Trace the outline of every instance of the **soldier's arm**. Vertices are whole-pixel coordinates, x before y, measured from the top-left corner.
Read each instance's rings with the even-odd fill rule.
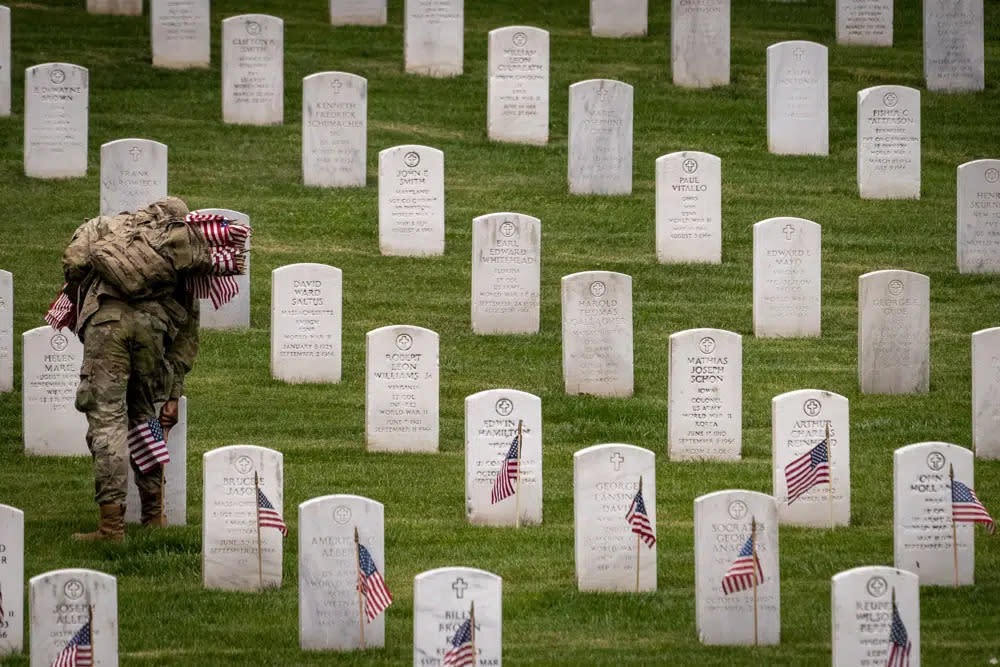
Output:
[[[175,401],[183,394],[185,377],[191,370],[198,350],[199,340],[199,300],[192,295],[185,293],[182,301],[187,311],[188,316],[166,351],[165,358],[167,363],[173,371],[168,393],[168,398]]]

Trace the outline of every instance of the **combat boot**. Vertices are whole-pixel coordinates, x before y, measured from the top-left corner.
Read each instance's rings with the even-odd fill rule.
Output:
[[[164,490],[162,485],[158,485],[151,491],[146,491],[140,490],[139,494],[141,502],[141,525],[153,527],[167,527],[167,522],[163,511],[164,507]]]
[[[100,521],[97,531],[89,533],[77,533],[72,535],[72,539],[79,541],[103,541],[120,543],[124,541],[125,531],[125,504],[100,504]]]

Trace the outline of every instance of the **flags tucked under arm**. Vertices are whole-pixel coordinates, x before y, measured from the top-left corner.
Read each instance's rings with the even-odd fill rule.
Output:
[[[130,429],[127,436],[127,442],[131,458],[141,472],[146,472],[159,464],[165,464],[170,462],[169,454],[166,446],[164,434],[159,420],[155,417],[151,417],[148,421],[141,422]]]
[[[642,495],[641,488],[635,496],[629,509],[626,515],[626,519],[630,526],[633,533],[637,534],[650,549],[656,544],[656,538],[651,526]]]
[[[754,547],[752,534],[741,549],[736,559],[725,574],[722,581],[723,593],[728,594],[748,589],[763,582],[763,574],[761,565]]]
[[[59,293],[58,297],[54,300],[49,309],[44,317],[45,321],[52,327],[57,330],[65,328],[75,329],[76,319],[76,308],[65,291],[67,285],[64,284]]]
[[[364,599],[365,612],[369,623],[387,608],[392,602],[392,597],[381,574],[378,570],[370,553],[364,546],[359,544],[359,563],[360,567],[359,582]]]
[[[996,525],[993,519],[972,489],[963,483],[952,479],[952,495],[953,521],[958,522],[984,523],[990,535],[996,534]]]
[[[262,490],[258,489],[257,493],[258,497],[258,519],[260,528],[269,527],[276,528],[281,532],[282,536],[287,536],[288,532],[287,527],[282,518],[271,503]]]
[[[827,442],[824,440],[804,454],[788,464],[785,468],[788,504],[792,503],[814,486],[824,483],[830,483],[829,455]]]

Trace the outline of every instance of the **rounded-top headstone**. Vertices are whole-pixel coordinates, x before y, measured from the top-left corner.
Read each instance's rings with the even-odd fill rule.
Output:
[[[101,146],[100,215],[113,216],[123,212],[131,212],[148,205],[167,195],[168,183],[168,146],[157,141],[146,139],[129,138],[107,142]]]
[[[986,459],[1000,459],[1000,326],[978,331],[972,334],[972,407],[973,429],[972,443],[977,458]]]
[[[673,83],[678,86],[704,88],[730,84],[730,0],[701,0],[694,2],[687,0],[672,0],[671,19],[671,60]]]
[[[414,579],[413,616],[413,643],[414,667],[422,665],[440,665],[453,637],[469,616],[471,603],[475,602],[475,646],[479,665],[500,665],[502,658],[502,578],[494,574],[480,569],[465,567],[443,567],[419,573]]]
[[[23,652],[24,622],[23,612],[24,568],[24,513],[17,508],[0,504],[0,594],[2,601],[3,616],[0,620],[0,660],[3,656]]]
[[[770,45],[767,49],[767,131],[769,152],[777,154],[810,155],[826,156],[829,152],[828,69],[828,52],[826,46],[806,40],[789,40]]]
[[[404,0],[404,56],[406,72],[434,77],[449,77],[463,74],[464,52],[464,0]]]
[[[209,67],[211,58],[210,19],[210,0],[150,0],[150,9],[152,63],[154,67],[177,69]]]
[[[813,337],[821,335],[821,227],[817,223],[797,217],[775,217],[753,224],[753,310],[754,332],[757,337]]]
[[[87,171],[89,94],[89,73],[87,68],[67,63],[46,63],[27,68],[25,72],[24,157],[25,176],[37,178],[65,178],[85,176]]]
[[[283,120],[284,72],[284,26],[281,18],[262,14],[245,14],[227,18],[222,21],[222,104],[224,123],[256,125],[281,125]]]
[[[302,131],[302,167],[304,184],[327,187],[363,187],[366,182],[367,138],[367,79],[357,75],[343,72],[320,72],[303,78]]]
[[[87,421],[85,415],[74,408],[83,359],[83,345],[69,329],[57,331],[48,325],[24,332],[22,348],[22,428],[25,453],[31,455],[50,455],[73,456],[89,454],[86,442]]]
[[[10,21],[10,9],[5,6],[0,6],[0,117],[6,117],[10,115],[11,109],[11,80],[10,76],[11,54]]]
[[[1000,218],[1000,159],[982,159],[964,163],[957,168],[957,253],[958,269],[960,273],[1000,273]]]
[[[330,22],[334,26],[347,25],[381,26],[387,23],[387,0],[329,0]]]
[[[858,368],[860,388],[863,393],[885,394],[924,393],[929,391],[930,369],[930,279],[926,275],[904,270],[880,270],[860,275],[858,283]]]
[[[14,354],[13,341],[13,275],[8,271],[0,269],[0,393],[13,391],[13,358]]]
[[[271,377],[291,383],[339,383],[341,378],[342,294],[342,272],[339,268],[317,263],[299,263],[279,267],[272,272],[271,319]]]
[[[216,309],[213,305],[211,299],[206,298],[200,300],[200,317],[199,324],[202,329],[220,330],[233,329],[247,329],[250,325],[250,285],[251,255],[247,254],[245,260],[245,274],[234,277],[239,292],[227,303]],[[222,208],[204,208],[195,212],[201,213],[222,215],[239,224],[250,225],[250,216],[238,211]],[[249,237],[246,243],[248,248],[252,242]]]
[[[487,119],[488,135],[491,140],[545,145],[548,141],[549,129],[549,84],[550,78],[549,55],[549,31],[529,26],[508,26],[490,31],[488,41],[488,96]]]
[[[610,79],[591,79],[572,84],[569,88],[568,180],[570,194],[627,195],[632,193],[633,128],[633,85]]]
[[[380,252],[384,255],[417,256],[440,255],[444,253],[445,241],[444,153],[437,149],[420,145],[400,145],[380,151],[378,159],[379,243]]]
[[[919,199],[921,179],[921,124],[920,91],[910,87],[895,85],[883,85],[860,90],[857,95],[857,181],[861,199]]]
[[[833,576],[831,582],[832,632],[832,667],[856,667],[860,665],[878,666],[887,664],[892,644],[890,639],[893,622],[893,599],[911,645],[908,664],[916,667],[920,665],[920,623],[919,578],[911,572],[885,566],[867,566],[843,571]]]
[[[539,328],[541,224],[538,218],[518,213],[503,212],[484,215],[472,220],[472,282],[471,319],[473,333],[480,334],[537,333]]]
[[[561,281],[562,315],[562,349],[564,388],[567,394],[588,394],[610,397],[627,397],[632,395],[634,382],[633,345],[632,278],[625,274],[607,271],[584,271],[564,276]]]
[[[47,572],[32,578],[29,583],[30,631],[31,667],[49,667],[74,636],[92,619],[91,629],[93,665],[118,665],[118,607],[116,578],[106,573],[87,569],[61,569]]]
[[[721,264],[722,233],[721,222],[721,158],[711,154],[697,151],[680,151],[661,156],[655,162],[656,182],[656,201],[655,206],[657,258],[662,263],[674,263],[691,262]]]

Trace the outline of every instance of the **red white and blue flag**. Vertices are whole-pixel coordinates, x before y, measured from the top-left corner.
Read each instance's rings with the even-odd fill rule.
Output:
[[[516,435],[500,467],[491,492],[491,505],[515,494],[515,486],[519,473],[520,446],[520,438]]]
[[[392,602],[392,597],[381,574],[378,570],[370,553],[363,545],[358,544],[359,554],[359,586],[364,598],[364,605],[367,618],[370,622],[387,608]]]
[[[894,600],[893,602],[893,615],[890,633],[890,644],[891,646],[887,664],[887,667],[909,667],[910,661],[911,643],[908,638],[908,634],[900,616]]]
[[[287,527],[281,516],[276,510],[264,493],[258,488],[257,492],[258,522],[261,528],[269,527],[276,528],[281,532],[282,536],[287,536],[288,532]]]
[[[626,519],[633,533],[637,534],[648,547],[652,548],[656,542],[655,534],[652,529],[646,509],[640,484],[640,489],[638,490],[626,515]]]
[[[473,653],[473,649],[471,619],[467,619],[459,628],[451,640],[451,646],[445,654],[443,658],[443,664],[447,667],[470,667],[475,665],[475,657]]]
[[[728,594],[748,589],[763,582],[763,571],[754,546],[754,537],[752,533],[739,552],[737,557],[723,577],[722,582],[723,593]]]
[[[989,534],[993,535],[996,531],[996,525],[993,519],[972,489],[963,483],[952,479],[952,496],[953,522],[965,522],[982,523],[987,527]]]
[[[158,418],[153,417],[146,421],[142,422],[132,427],[128,433],[127,443],[131,457],[140,471],[147,472],[158,464],[166,464],[170,462],[170,457],[166,445],[163,431]]]
[[[71,639],[64,649],[58,654],[53,662],[51,667],[93,667],[93,654],[90,622],[88,621]]]
[[[785,471],[788,501],[789,505],[813,487],[822,483],[830,483],[830,476],[828,442],[824,440],[804,454],[787,465]]]

